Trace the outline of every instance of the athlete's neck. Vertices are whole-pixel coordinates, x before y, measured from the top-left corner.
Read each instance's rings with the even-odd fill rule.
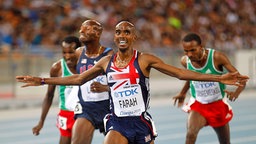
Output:
[[[116,56],[116,60],[115,63],[117,67],[124,67],[128,65],[133,56],[133,52],[132,54],[126,53],[121,52],[119,51]]]
[[[103,48],[103,46],[101,46],[100,44],[94,47],[88,47],[86,46],[85,54],[88,56],[93,57],[99,56],[100,55]]]

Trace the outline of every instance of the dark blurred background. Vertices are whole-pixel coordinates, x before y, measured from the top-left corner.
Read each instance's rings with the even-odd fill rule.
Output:
[[[179,62],[180,58],[183,53],[180,43],[182,36],[189,32],[197,32],[202,38],[205,46],[217,49],[226,53],[242,74],[250,75],[251,79],[248,86],[255,86],[256,64],[256,0],[0,0],[0,62],[1,66],[0,75],[0,98],[13,97],[17,96],[15,77],[17,75],[26,75],[47,76],[52,63],[59,59],[62,55],[60,51],[60,41],[68,35],[74,35],[78,36],[78,31],[83,21],[87,19],[95,19],[102,23],[104,27],[104,31],[101,40],[103,45],[115,48],[113,41],[114,27],[121,20],[128,20],[134,23],[139,33],[140,38],[136,43],[134,47],[143,52],[149,52],[161,57],[166,62],[176,66],[181,67]]]

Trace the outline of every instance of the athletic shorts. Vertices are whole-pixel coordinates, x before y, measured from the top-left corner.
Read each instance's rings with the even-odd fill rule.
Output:
[[[57,124],[56,124],[60,132],[61,136],[70,137],[71,137],[72,132],[72,128],[75,121],[74,116],[74,112],[72,111],[60,110],[60,111],[57,117]]]
[[[109,113],[110,112],[109,105],[109,100],[103,100],[105,101],[93,102],[78,102],[75,108],[75,119],[80,118],[85,118],[90,121],[95,128],[95,129],[99,129],[100,133],[104,133],[105,135],[104,126],[103,120],[105,116],[105,115]]]
[[[191,105],[190,104],[190,109],[194,111],[199,112],[207,121],[207,125],[209,125],[213,127],[218,127],[223,126],[229,122],[232,118],[233,117],[233,113],[231,107],[223,100],[219,100],[208,104],[201,104],[200,102],[196,101]]]
[[[140,116],[128,117],[118,117],[111,114],[106,115],[106,116],[104,119],[104,124],[107,132],[114,130],[120,133],[125,137],[127,138],[129,144],[150,144],[151,141],[154,140],[157,135],[155,127],[151,117],[148,113],[144,113]]]

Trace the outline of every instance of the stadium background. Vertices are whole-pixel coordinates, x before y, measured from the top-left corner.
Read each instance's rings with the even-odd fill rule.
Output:
[[[101,22],[104,27],[104,31],[102,35],[101,44],[115,48],[113,41],[113,36],[115,24],[121,20],[129,20],[137,27],[140,38],[136,43],[134,47],[143,52],[149,52],[161,57],[165,61],[170,64],[181,67],[179,62],[180,58],[183,53],[180,44],[181,37],[186,33],[193,32],[200,34],[206,47],[211,47],[226,53],[242,74],[250,75],[251,79],[249,83],[248,87],[255,87],[256,55],[255,49],[256,47],[256,1],[252,0],[210,0],[206,1],[202,0],[186,0],[182,1],[178,0],[111,0],[0,0],[0,65],[1,63],[0,80],[1,88],[0,97],[17,97],[15,75],[28,75],[47,76],[52,63],[61,58],[60,46],[60,42],[66,35],[74,35],[79,36],[78,31],[82,22],[89,18],[95,19]]]
[[[246,90],[238,101],[233,104],[237,115],[231,127],[238,126],[235,130],[231,130],[234,143],[255,143],[256,139],[255,132],[255,123],[256,118],[254,114],[256,108],[253,102],[255,100],[256,74],[256,0],[250,0],[141,0],[0,0],[0,109],[1,141],[7,143],[22,143],[31,140],[32,144],[42,142],[46,144],[47,139],[51,143],[58,140],[56,137],[58,133],[54,126],[55,116],[58,110],[57,105],[58,101],[56,97],[54,102],[55,106],[51,112],[44,130],[46,134],[43,134],[39,137],[33,137],[31,133],[31,129],[39,117],[40,112],[40,108],[47,86],[33,87],[24,89],[20,88],[21,84],[15,81],[15,75],[28,75],[43,76],[47,77],[52,63],[61,58],[61,51],[60,42],[66,35],[74,35],[78,36],[78,31],[82,22],[89,18],[95,19],[101,22],[104,26],[104,30],[101,41],[101,44],[115,48],[113,41],[114,28],[115,24],[121,20],[128,20],[135,24],[138,30],[140,38],[136,43],[134,47],[143,52],[149,52],[161,57],[164,61],[177,67],[181,67],[179,61],[183,53],[180,43],[181,38],[185,33],[192,32],[200,33],[206,47],[211,47],[226,53],[234,64],[242,74],[250,75],[250,78]],[[180,141],[183,141],[184,131],[177,134],[169,133],[169,131],[175,132],[181,130],[185,130],[185,115],[176,109],[169,109],[171,105],[168,98],[175,95],[183,85],[183,81],[168,77],[153,70],[151,80],[151,91],[153,103],[152,109],[155,115],[160,114],[155,119],[159,127],[160,133],[165,133],[166,137],[159,135],[159,144],[164,139],[173,141],[178,137]],[[214,136],[208,128],[201,132],[210,136],[204,140],[209,140]],[[171,129],[166,125],[173,121],[173,127],[178,129]],[[167,122],[162,122],[161,117],[169,118]],[[154,106],[164,106],[162,110]],[[161,130],[166,127],[166,132]],[[181,124],[176,124],[178,120]],[[213,144],[217,139],[213,139]],[[97,132],[95,137],[98,138]],[[176,115],[175,119],[172,115]],[[160,100],[158,103],[156,99]]]

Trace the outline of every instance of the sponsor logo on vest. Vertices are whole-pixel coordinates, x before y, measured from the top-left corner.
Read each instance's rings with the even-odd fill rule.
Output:
[[[117,92],[119,93],[117,94],[121,97],[126,97],[131,96],[137,94],[138,94],[137,89],[137,88],[133,89]]]

